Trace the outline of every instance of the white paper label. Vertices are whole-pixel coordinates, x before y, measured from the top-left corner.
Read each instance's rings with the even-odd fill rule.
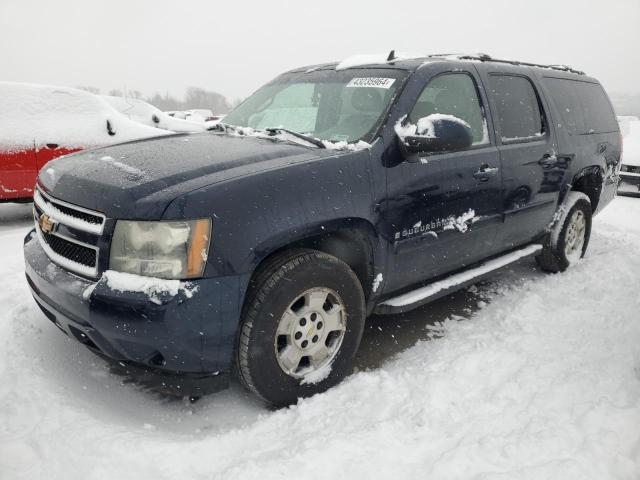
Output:
[[[345,86],[349,87],[372,88],[377,88],[388,89],[392,86],[396,79],[391,78],[373,77],[364,77],[362,78],[354,78]]]

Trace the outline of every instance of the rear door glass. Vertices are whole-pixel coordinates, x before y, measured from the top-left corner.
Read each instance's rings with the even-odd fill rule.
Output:
[[[597,133],[606,133],[618,131],[617,123],[610,103],[602,87],[596,83],[549,77],[544,80],[559,111],[562,119],[562,126],[567,129],[569,133],[581,135]]]
[[[508,141],[534,139],[544,134],[544,124],[537,95],[529,79],[520,76],[494,74],[489,76],[489,85],[497,110],[497,121],[503,142]]]

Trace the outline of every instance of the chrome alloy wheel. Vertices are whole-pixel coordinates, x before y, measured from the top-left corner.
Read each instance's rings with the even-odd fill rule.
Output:
[[[570,261],[575,261],[581,258],[585,241],[586,229],[586,221],[584,213],[580,210],[575,210],[568,223],[565,238],[565,245],[564,249],[566,258]]]
[[[346,327],[346,311],[343,301],[336,292],[328,288],[316,287],[306,291],[292,302],[281,317],[278,324],[275,341],[275,351],[278,364],[283,371],[294,378],[301,378],[330,364],[337,355],[345,335]]]

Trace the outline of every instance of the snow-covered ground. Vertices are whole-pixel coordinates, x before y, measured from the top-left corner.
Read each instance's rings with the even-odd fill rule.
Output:
[[[466,295],[479,304],[473,308],[452,310],[461,315],[446,314],[447,299],[402,317],[372,318],[363,351],[374,353],[376,342],[399,335],[403,323],[424,340],[355,374],[333,390],[277,412],[266,410],[237,387],[191,405],[149,393],[109,372],[104,362],[61,334],[36,308],[23,278],[21,245],[28,221],[28,206],[0,205],[0,479],[210,479],[291,478],[576,479],[639,479],[640,467],[640,200],[620,197],[596,219],[589,252],[583,262],[563,274],[547,275],[536,269],[532,260],[521,261],[493,281],[471,289]],[[444,315],[432,315],[435,307]]]

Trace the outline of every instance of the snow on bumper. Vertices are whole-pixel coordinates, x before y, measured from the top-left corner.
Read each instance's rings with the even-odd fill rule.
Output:
[[[82,343],[89,348],[114,360],[132,362],[140,365],[172,372],[227,372],[230,367],[236,330],[239,321],[241,304],[247,279],[243,276],[220,277],[189,282],[189,288],[180,288],[175,291],[155,292],[152,300],[146,290],[137,291],[111,287],[108,276],[95,282],[77,276],[50,262],[32,230],[25,239],[24,249],[26,277],[34,298],[47,317],[66,334]]]

